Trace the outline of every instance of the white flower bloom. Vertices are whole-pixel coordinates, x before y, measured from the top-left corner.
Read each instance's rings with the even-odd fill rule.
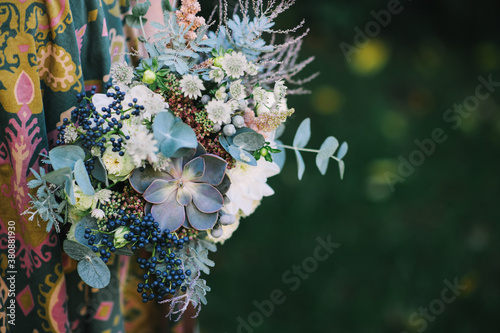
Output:
[[[248,66],[246,70],[246,71],[249,75],[254,76],[258,74],[259,70],[259,68],[255,63],[249,62]]]
[[[194,99],[198,97],[202,97],[202,93],[201,91],[205,89],[202,81],[198,76],[192,75],[184,75],[180,82],[180,86],[182,93],[183,91],[184,96],[189,98]]]
[[[134,69],[126,64],[125,62],[116,62],[112,64],[110,73],[112,78],[113,78],[113,84],[122,85],[127,85],[131,83],[134,76],[134,72],[133,74]]]
[[[262,102],[258,103],[255,109],[257,115],[261,115],[265,113],[278,111],[282,112],[286,112],[288,110],[286,98],[277,101],[275,98],[275,94],[272,92],[266,92],[266,97],[264,98],[265,102]]]
[[[207,116],[208,114],[208,119],[215,123],[220,125],[224,123],[231,123],[231,116],[232,112],[230,104],[223,101],[217,100],[211,100],[206,106]]]
[[[70,144],[75,142],[78,138],[79,134],[76,127],[72,124],[70,124],[66,126],[64,137],[64,141],[66,144]]]
[[[268,100],[268,93],[266,90],[259,86],[255,86],[252,93],[254,99],[257,104],[264,103],[262,104],[266,104],[268,103],[267,98]]]
[[[285,85],[283,80],[280,80],[276,82],[274,88],[274,96],[275,100],[279,103],[281,103],[281,101],[285,99],[287,91],[287,87]]]
[[[257,205],[263,198],[274,194],[274,192],[267,182],[268,177],[274,176],[280,172],[278,165],[273,162],[268,162],[263,159],[260,159],[257,166],[251,166],[245,163],[240,162],[236,162],[234,167],[226,172],[231,180],[231,187],[227,193],[230,203],[225,206],[225,210],[230,214],[237,214],[240,210],[246,216],[253,213]]]
[[[221,83],[225,76],[225,75],[224,71],[219,67],[212,67],[212,69],[209,74],[209,78],[217,83]]]
[[[165,170],[166,169],[170,166],[171,160],[172,159],[165,157],[161,152],[156,155],[156,161],[148,161],[153,167],[155,171]]]
[[[232,52],[231,54],[227,53],[224,56],[222,60],[222,67],[229,77],[230,76],[234,78],[238,78],[244,75],[248,67],[248,62],[245,56],[240,52]]]
[[[227,96],[226,91],[226,87],[223,85],[217,90],[215,94],[215,98],[218,100],[222,100],[223,101],[225,100]]]
[[[145,130],[140,130],[130,133],[130,138],[127,142],[127,147],[126,145],[127,152],[132,158],[136,166],[141,166],[144,160],[148,160],[150,162],[154,162],[158,160],[156,154],[158,151],[157,142],[154,138],[153,134],[144,129]]]
[[[103,210],[96,208],[97,209],[93,209],[91,213],[91,216],[99,220],[104,219],[105,217],[105,212]]]
[[[241,100],[245,98],[245,89],[243,85],[241,84],[241,80],[237,80],[237,81],[232,82],[229,89],[233,99],[237,100]]]
[[[94,200],[98,201],[101,203],[105,203],[109,202],[112,194],[112,191],[108,189],[102,189],[94,194]]]
[[[75,205],[73,205],[74,208],[79,211],[85,211],[91,208],[94,202],[94,196],[85,195],[81,189],[78,185],[74,184],[74,189]]]
[[[144,106],[144,110],[142,113],[143,117],[150,120],[152,116],[163,111],[168,108],[168,104],[165,103],[165,99],[159,94],[153,92],[147,87],[143,85],[138,85],[130,89],[126,94],[125,99],[122,103],[124,108],[129,108],[128,104],[133,102],[134,99],[137,99],[137,104]],[[131,117],[131,119],[137,119],[137,117]]]
[[[105,151],[102,158],[104,165],[108,172],[108,176],[112,181],[117,182],[127,179],[131,172],[135,169],[135,165],[132,160],[132,158],[127,152],[122,156],[119,155],[119,152],[112,152],[112,146],[108,146]]]

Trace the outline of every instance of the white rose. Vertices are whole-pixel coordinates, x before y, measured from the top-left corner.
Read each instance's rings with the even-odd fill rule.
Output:
[[[119,152],[112,152],[113,147],[109,145],[106,149],[103,155],[102,159],[106,168],[108,172],[108,177],[114,182],[119,182],[127,179],[131,172],[135,169],[135,165],[130,155],[126,153],[122,156],[119,155]]]

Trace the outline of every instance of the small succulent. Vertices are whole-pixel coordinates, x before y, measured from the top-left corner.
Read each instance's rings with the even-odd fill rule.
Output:
[[[182,226],[194,228],[198,230],[207,230],[213,228],[219,216],[219,212],[224,204],[223,196],[229,188],[230,181],[226,173],[227,162],[215,155],[209,154],[208,155],[201,145],[197,149],[193,149],[186,157],[173,158],[169,166],[163,170],[157,171],[149,166],[142,170],[137,168],[130,177],[131,186],[138,192],[142,194],[145,200],[149,203],[146,207],[146,211],[150,211],[156,221],[160,224],[161,228],[173,231]]]

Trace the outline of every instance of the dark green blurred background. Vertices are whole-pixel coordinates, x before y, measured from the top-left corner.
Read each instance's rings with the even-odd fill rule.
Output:
[[[403,10],[374,38],[347,62],[339,46],[342,41],[354,45],[355,27],[364,30],[366,24],[374,19],[369,12],[386,9],[388,1],[300,1],[280,19],[280,28],[291,27],[305,17],[311,32],[305,40],[302,58],[315,55],[317,60],[304,71],[304,75],[320,71],[322,75],[307,86],[313,94],[291,97],[288,103],[297,109],[283,140],[290,144],[300,122],[307,117],[312,119],[313,133],[309,147],[317,149],[328,135],[349,143],[344,180],[339,180],[337,164],[331,163],[326,176],[321,176],[315,166],[313,155],[305,155],[307,168],[303,180],[299,182],[293,154],[288,153],[288,162],[282,173],[268,181],[277,194],[264,200],[255,214],[243,220],[239,229],[213,258],[217,263],[208,280],[213,289],[198,319],[203,332],[237,332],[239,317],[246,319],[257,310],[253,302],[268,300],[273,289],[281,289],[286,299],[253,332],[494,332],[498,331],[497,315],[500,311],[499,192],[500,88],[465,117],[457,130],[443,120],[444,112],[475,93],[479,74],[500,83],[500,3],[496,1],[439,0],[435,1],[401,1]],[[386,181],[387,172],[397,173],[399,155],[406,159],[418,148],[413,141],[429,138],[435,128],[442,128],[447,138],[403,183],[396,183],[392,192]],[[281,278],[284,273],[313,254],[319,235],[342,245],[293,291]],[[423,319],[415,319],[413,326],[409,321],[413,313],[432,305],[438,310],[445,279],[468,287],[458,297],[424,324]]]

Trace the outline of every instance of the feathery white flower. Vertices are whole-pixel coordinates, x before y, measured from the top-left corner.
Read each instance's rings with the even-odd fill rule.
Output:
[[[224,71],[219,67],[212,67],[212,69],[209,74],[209,78],[217,83],[221,83],[225,76],[225,75]]]
[[[273,162],[268,162],[262,159],[257,161],[257,166],[251,166],[242,162],[236,162],[233,168],[226,171],[231,181],[231,186],[227,194],[230,201],[224,208],[230,214],[237,214],[240,210],[246,216],[252,214],[259,203],[263,198],[274,194],[274,192],[267,182],[268,177],[274,176],[280,172],[278,165]]]
[[[148,132],[147,130],[143,129],[130,133],[130,138],[127,142],[126,150],[128,154],[132,157],[133,161],[136,166],[141,166],[144,160],[147,160],[152,163],[158,160],[156,154],[158,151],[157,142],[154,138],[153,134]]]
[[[280,80],[276,82],[274,88],[274,96],[277,103],[280,103],[285,99],[287,91],[287,87],[285,85],[283,80]]]
[[[256,104],[261,104],[259,103],[267,104],[268,102],[268,95],[266,90],[259,86],[255,86],[257,87],[254,87],[253,92],[252,92],[254,100],[255,100]]]
[[[240,52],[232,52],[231,54],[227,53],[224,56],[222,60],[222,67],[229,77],[230,76],[234,78],[238,78],[244,75],[248,67],[248,62],[245,56]]]
[[[99,220],[104,219],[105,217],[105,212],[103,210],[96,208],[97,209],[93,209],[91,213],[91,216]]]
[[[245,89],[243,85],[241,84],[241,80],[237,80],[237,81],[232,82],[229,89],[233,99],[237,100],[241,100],[245,98]]]
[[[197,76],[188,74],[188,75],[183,76],[183,77],[180,82],[180,86],[182,93],[183,91],[184,96],[192,99],[203,96],[201,91],[205,89],[202,80]]]
[[[259,68],[255,63],[249,62],[247,67],[246,72],[250,75],[254,76],[258,74],[259,70]]]
[[[108,189],[102,189],[94,194],[94,200],[95,200],[101,203],[105,203],[109,202],[112,194],[112,191]]]
[[[126,64],[125,62],[116,62],[112,64],[110,72],[111,76],[113,80],[113,84],[122,85],[128,85],[131,83],[134,76],[134,72],[133,74],[134,69]]]
[[[223,85],[217,90],[215,94],[215,98],[218,100],[225,100],[227,96],[226,91],[226,87]]]
[[[68,124],[70,125],[66,125],[66,127],[64,137],[64,141],[66,144],[70,144],[75,142],[78,138],[79,134],[76,127],[72,124]]]
[[[217,100],[211,100],[206,106],[207,115],[208,119],[217,124],[222,125],[223,123],[227,123],[231,122],[231,114],[232,112],[230,104],[223,101]]]

